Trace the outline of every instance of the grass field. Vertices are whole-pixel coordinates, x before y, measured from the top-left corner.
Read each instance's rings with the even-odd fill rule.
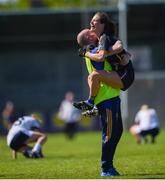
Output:
[[[48,135],[48,141],[45,145],[43,150],[46,157],[42,159],[25,159],[20,153],[17,160],[11,160],[11,153],[9,149],[6,145],[5,138],[1,136],[0,147],[0,178],[3,179],[12,178],[16,179],[18,178],[41,179],[41,178],[45,179],[49,178],[50,179],[84,179],[88,178],[93,179],[101,178],[100,175],[100,167],[101,145],[101,132],[96,132],[94,133],[78,133],[76,139],[72,141],[67,140],[63,134],[52,134]],[[137,145],[132,138],[129,133],[125,132],[117,148],[116,154],[115,158],[114,163],[116,167],[123,175],[117,178],[165,178],[165,147],[164,143],[165,131],[162,131],[159,136],[156,144],[147,144]]]

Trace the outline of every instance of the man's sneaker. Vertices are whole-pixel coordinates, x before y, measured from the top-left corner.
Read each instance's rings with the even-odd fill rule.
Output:
[[[98,114],[98,110],[96,106],[93,106],[95,107],[91,110],[88,110],[84,112],[82,112],[82,115],[85,116],[97,116]]]
[[[115,168],[112,168],[106,172],[102,171],[101,175],[102,177],[111,176],[120,176],[120,175],[116,170]]]
[[[75,107],[78,109],[83,110],[81,111],[92,110],[93,108],[95,106],[87,101],[82,101],[78,102],[74,102],[73,105]]]

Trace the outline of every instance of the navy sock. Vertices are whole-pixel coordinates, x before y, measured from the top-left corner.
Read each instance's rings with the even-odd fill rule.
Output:
[[[94,105],[94,101],[96,96],[90,96],[87,101],[88,103],[89,101],[89,103]]]

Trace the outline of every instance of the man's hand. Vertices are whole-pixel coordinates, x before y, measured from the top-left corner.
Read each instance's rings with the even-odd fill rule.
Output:
[[[86,49],[87,48],[79,48],[78,53],[79,56],[81,57],[85,57]]]

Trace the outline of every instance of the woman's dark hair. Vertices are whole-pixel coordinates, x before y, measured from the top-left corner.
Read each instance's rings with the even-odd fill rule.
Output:
[[[105,33],[108,35],[112,36],[116,35],[116,25],[115,24],[108,15],[109,14],[107,14],[103,12],[98,12],[94,15],[98,15],[100,18],[100,22],[101,24],[105,24],[104,30],[104,34]]]

